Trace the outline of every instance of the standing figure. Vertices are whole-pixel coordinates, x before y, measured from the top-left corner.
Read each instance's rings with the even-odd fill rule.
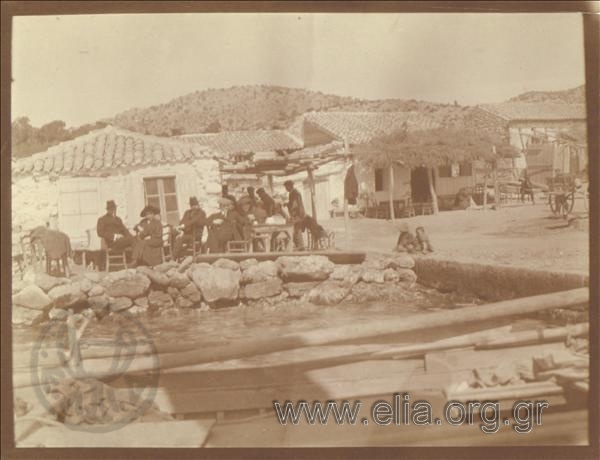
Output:
[[[133,262],[133,266],[143,265],[154,266],[162,263],[163,229],[160,219],[160,211],[153,206],[146,206],[142,211],[140,215],[143,219],[140,223],[136,225],[134,229],[138,232],[137,240],[132,252]]]
[[[232,195],[230,194],[228,189],[228,185],[224,184],[222,186],[222,193],[221,191],[222,198],[225,198],[231,201],[235,206],[236,200],[236,198]]]
[[[204,228],[208,223],[206,214],[199,205],[199,203],[196,197],[190,197],[189,201],[190,209],[186,210],[180,222],[178,229],[183,232],[175,239],[173,251],[173,255],[176,261],[182,256],[185,245],[195,244],[195,242],[201,242]]]
[[[247,191],[248,195],[247,195],[252,202],[252,207],[254,208],[256,205],[258,200],[255,194],[255,190],[254,187],[250,186],[248,188],[247,186]]]
[[[295,189],[292,181],[288,180],[284,182],[284,186],[288,193],[288,209],[291,220],[294,224],[294,234],[293,236],[294,244],[297,250],[304,250],[304,242],[302,234],[302,227],[301,223],[305,216],[305,212],[300,192]]]
[[[267,217],[271,217],[274,213],[275,209],[275,201],[271,196],[267,194],[264,188],[259,188],[256,193],[260,199],[264,206],[265,212],[266,210]]]
[[[527,170],[524,170],[523,176],[521,180],[520,179],[521,184],[520,189],[520,198],[523,203],[526,195],[527,195],[531,198],[532,204],[535,204],[535,201],[533,189],[533,185],[529,177]]]

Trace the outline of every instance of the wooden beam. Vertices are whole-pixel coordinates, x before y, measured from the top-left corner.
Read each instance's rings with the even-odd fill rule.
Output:
[[[434,175],[437,177],[437,168],[435,167],[432,168],[426,167],[430,194],[432,202],[433,212],[434,214],[438,214],[439,210],[437,196],[433,179]]]
[[[268,184],[270,192],[272,195],[274,192],[273,175],[274,174],[269,174],[267,175],[268,179]]]
[[[313,171],[314,167],[310,165],[306,167],[307,174],[309,187],[311,202],[312,216],[315,221],[317,220],[317,215],[315,197],[315,187]]]

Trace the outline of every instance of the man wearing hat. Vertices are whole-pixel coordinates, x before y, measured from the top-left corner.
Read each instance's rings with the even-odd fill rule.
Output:
[[[140,216],[144,220],[135,226],[135,230],[138,232],[136,244],[134,245],[132,254],[134,266],[141,265],[145,265],[154,266],[162,263],[162,247],[163,243],[162,238],[163,228],[160,219],[160,210],[153,206],[147,205],[142,211]]]
[[[234,202],[227,198],[222,197],[219,201],[220,211],[208,217],[209,231],[207,245],[209,253],[224,253],[226,250],[227,242],[235,240],[244,240],[243,229],[249,222],[248,218],[241,215],[235,208]]]
[[[129,247],[133,247],[135,243],[135,238],[124,225],[121,219],[116,214],[117,207],[115,202],[112,199],[106,202],[106,214],[98,219],[97,224],[97,235],[103,239],[108,248],[118,251],[121,251]]]
[[[222,194],[221,192],[222,198],[225,198],[231,201],[235,206],[236,201],[235,197],[229,193],[228,186],[227,184],[223,184],[222,187]]]
[[[196,241],[201,241],[204,228],[208,224],[206,213],[200,208],[198,200],[196,197],[190,197],[189,201],[190,209],[186,210],[180,222],[178,229],[183,232],[175,239],[173,250],[174,259],[178,260],[182,256],[183,252],[184,246],[192,244]]]
[[[291,180],[284,181],[284,188],[289,192],[288,201],[288,205],[287,205],[291,220],[294,224],[294,237],[293,235],[294,244],[297,250],[304,250],[304,243],[302,235],[302,222],[306,214],[304,208],[300,192],[296,190]]]

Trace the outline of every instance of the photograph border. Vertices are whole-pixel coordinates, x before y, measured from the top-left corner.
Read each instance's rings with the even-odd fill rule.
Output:
[[[77,1],[47,2],[3,1],[1,5],[1,147],[1,249],[1,317],[2,413],[1,441],[3,458],[161,458],[280,458],[284,457],[339,458],[384,458],[401,456],[407,458],[596,458],[600,456],[599,411],[592,409],[600,407],[599,367],[600,363],[599,346],[599,245],[592,235],[600,235],[599,218],[599,184],[600,172],[599,135],[600,53],[598,39],[600,35],[600,18],[598,2],[581,1],[533,2],[438,2],[392,2],[288,1],[231,2]],[[590,193],[590,341],[589,440],[590,446],[427,447],[301,448],[274,448],[164,449],[58,448],[46,449],[14,447],[12,371],[11,271],[7,269],[11,264],[11,158],[11,63],[12,17],[30,15],[163,13],[206,13],[210,12],[397,13],[551,13],[563,12],[583,13],[584,26],[585,62]]]

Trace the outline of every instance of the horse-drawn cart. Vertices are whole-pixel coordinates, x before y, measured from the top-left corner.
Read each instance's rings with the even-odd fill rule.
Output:
[[[589,197],[588,184],[583,182],[578,176],[570,174],[561,174],[547,179],[548,189],[548,203],[550,208],[555,216],[565,217],[574,210],[575,198],[579,196],[583,198],[584,207],[587,212],[588,208],[588,201]]]

